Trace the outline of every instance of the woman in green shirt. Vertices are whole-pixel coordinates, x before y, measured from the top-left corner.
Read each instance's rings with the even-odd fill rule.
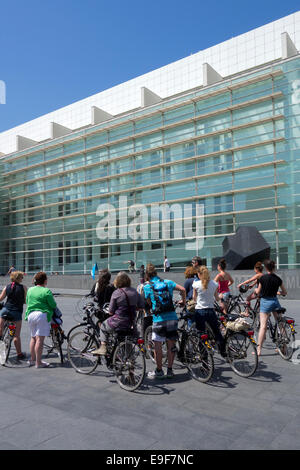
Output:
[[[31,359],[29,363],[30,366],[35,364],[35,368],[48,367],[50,364],[41,360],[45,335],[49,337],[51,322],[54,310],[57,306],[52,293],[47,287],[47,275],[43,272],[39,272],[34,276],[35,286],[28,289],[26,300],[27,307],[25,315],[25,321],[28,321],[30,329],[31,335],[30,347]]]

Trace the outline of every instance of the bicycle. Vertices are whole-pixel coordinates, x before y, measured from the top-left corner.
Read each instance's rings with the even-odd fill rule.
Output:
[[[224,299],[224,302],[226,306],[226,310],[227,314],[232,313],[239,315],[241,314],[241,310],[240,303],[242,300],[244,303],[244,299],[240,295],[234,296],[230,293],[226,301]],[[214,308],[219,315],[224,315],[224,313],[219,304],[215,299],[214,304]]]
[[[60,363],[63,364],[64,362],[64,357],[62,349],[62,346],[66,337],[63,330],[57,322],[53,321],[51,323],[50,335],[44,339],[44,349],[45,349],[47,353],[47,358],[55,349],[60,359]]]
[[[107,347],[107,354],[104,356],[97,356],[93,355],[93,351],[99,348],[100,344],[99,335],[99,328],[94,326],[90,317],[85,328],[73,333],[69,338],[67,349],[68,358],[72,366],[78,373],[85,374],[90,374],[95,371],[98,366],[105,363],[108,369],[113,371],[120,387],[128,391],[134,391],[140,387],[144,379],[146,370],[144,343],[144,339],[135,337],[135,333],[133,329],[116,331],[108,336]]]
[[[68,343],[70,337],[75,330],[86,327],[89,324],[98,331],[100,326],[103,321],[109,317],[108,310],[109,303],[103,305],[102,310],[98,306],[91,302],[88,302],[83,308],[82,317],[82,321],[78,323],[70,329],[68,333],[66,338]]]
[[[222,326],[225,343],[225,350],[228,362],[234,373],[242,377],[251,377],[256,372],[258,364],[258,358],[256,346],[256,342],[253,336],[255,331],[251,330],[247,330],[235,331],[226,327],[228,321],[233,321],[237,319],[238,315],[227,314],[226,317],[223,315],[219,317],[220,328]],[[212,351],[216,352],[216,340],[213,332],[209,325],[206,325],[206,332],[208,336],[207,342],[210,346]]]
[[[195,323],[192,323],[189,327],[188,322],[194,316],[183,309],[180,313],[178,331],[179,338],[176,344],[176,353],[177,357],[188,370],[192,378],[203,383],[207,382],[212,378],[214,371],[214,363],[213,352],[208,340],[208,335],[205,333],[201,333],[196,327]]]
[[[251,307],[251,304],[248,304],[240,294],[245,293],[249,290],[249,286],[247,285],[242,285],[244,286],[240,286],[239,291],[240,293],[238,297],[240,298],[240,302],[244,307],[244,308],[248,310],[248,316],[244,315],[248,318],[252,320],[252,328],[256,317],[259,312],[260,306],[260,297],[256,297],[254,307]]]
[[[43,346],[46,351],[47,358],[55,349],[60,359],[60,363],[63,364],[64,360],[64,354],[63,356],[62,346],[66,337],[63,330],[61,326],[62,322],[58,321],[61,315],[61,312],[58,317],[52,317],[49,336],[45,337]],[[53,296],[56,297],[62,295],[59,293],[53,293]]]
[[[3,328],[2,340],[3,340],[5,347],[5,360],[3,364],[2,364],[4,367],[8,360],[10,354],[11,348],[12,343],[15,336],[16,328],[16,323],[13,318],[9,314],[5,314],[1,317],[5,320]]]
[[[295,326],[295,320],[291,318],[287,318],[282,316],[286,311],[286,308],[275,309],[276,317],[274,323],[269,315],[267,329],[269,332],[269,336],[273,343],[275,343],[277,349],[280,355],[284,360],[289,360],[292,356],[294,351],[295,333],[296,335]],[[260,319],[257,314],[254,324],[254,329],[257,339],[260,327]]]
[[[239,290],[241,292],[237,295],[230,294],[226,302],[227,310],[227,314],[234,314],[239,316],[243,316],[251,320],[253,326],[257,313],[259,312],[260,300],[261,299],[257,298],[254,308],[249,306],[241,294],[246,292],[249,289],[242,289],[243,285]],[[214,308],[219,315],[225,315],[221,308],[217,301],[214,301]],[[243,315],[242,312],[241,306],[248,309],[248,316]]]

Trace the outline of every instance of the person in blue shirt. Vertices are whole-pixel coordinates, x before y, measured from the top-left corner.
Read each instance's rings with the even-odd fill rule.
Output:
[[[184,287],[186,291],[186,299],[189,300],[193,299],[193,282],[198,279],[196,267],[192,266],[188,266],[185,271],[184,275],[185,275],[186,280],[184,284]]]
[[[157,275],[156,267],[152,264],[147,264],[145,275],[146,282],[143,286],[143,292],[145,300],[145,304],[151,310],[153,319],[152,332],[152,340],[154,341],[156,365],[156,370],[148,374],[149,377],[156,378],[164,378],[164,372],[162,368],[162,343],[166,341],[168,350],[168,367],[166,377],[171,378],[174,376],[173,369],[172,370],[175,355],[174,348],[177,337],[178,319],[173,304],[172,299],[174,290],[180,291],[183,305],[185,304],[186,298],[185,288],[168,279],[160,279]]]

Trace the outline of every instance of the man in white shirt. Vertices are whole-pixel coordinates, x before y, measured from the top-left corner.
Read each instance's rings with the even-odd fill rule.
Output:
[[[167,256],[163,257],[165,258],[164,261],[164,272],[169,272],[170,270],[170,264],[168,260]]]

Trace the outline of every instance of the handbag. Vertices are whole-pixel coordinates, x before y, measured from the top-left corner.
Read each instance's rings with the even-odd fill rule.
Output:
[[[243,331],[248,331],[246,330],[250,329],[250,325],[247,321],[242,318],[239,318],[234,321],[230,321],[226,323],[226,328],[236,332]]]
[[[191,299],[187,301],[186,305],[186,309],[191,313],[195,313],[196,301],[195,301]]]

